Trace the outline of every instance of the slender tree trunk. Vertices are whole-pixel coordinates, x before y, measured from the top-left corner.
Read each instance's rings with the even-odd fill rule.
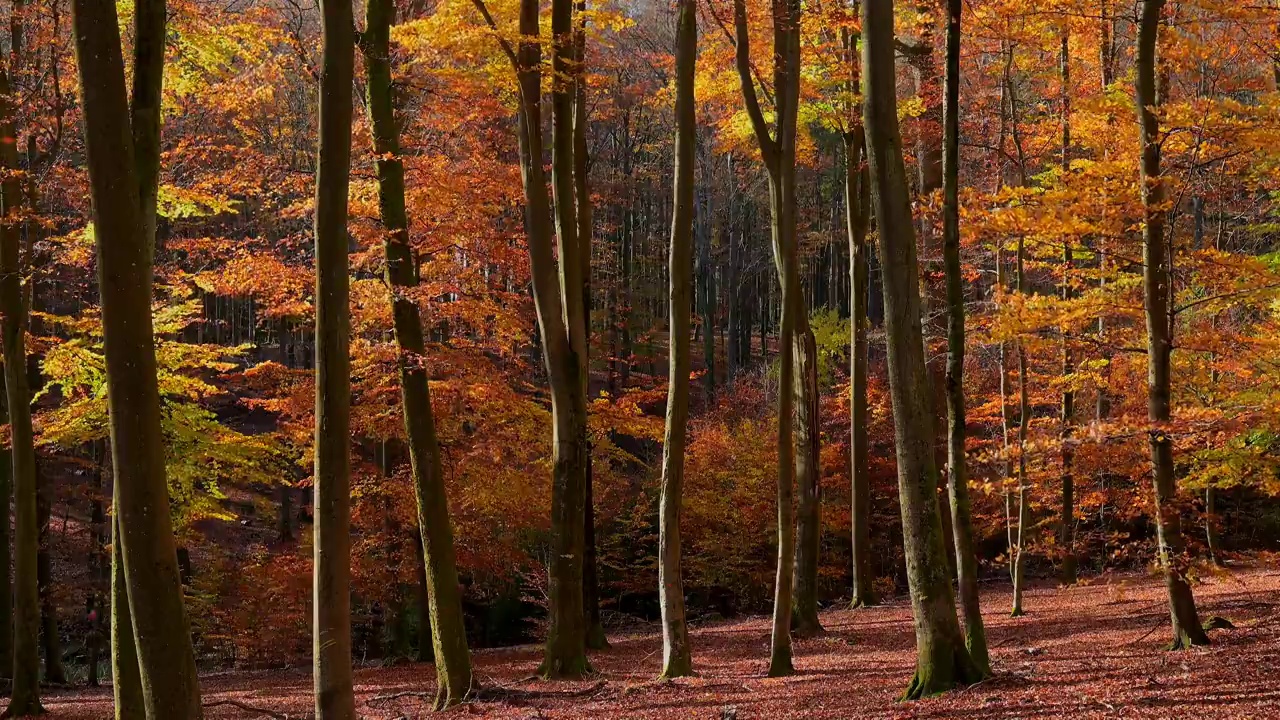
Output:
[[[6,446],[0,446],[0,509],[4,510],[0,518],[0,678],[11,679],[13,674],[13,604],[10,570],[12,559],[11,531],[12,517],[11,501],[13,494],[12,479],[13,475],[12,450]],[[4,379],[4,373],[0,372],[0,416],[0,424],[8,424],[7,384]]]
[[[1017,617],[1024,615],[1023,598],[1025,586],[1025,567],[1026,545],[1029,539],[1030,509],[1030,491],[1027,470],[1027,444],[1030,416],[1030,409],[1028,389],[1028,361],[1024,343],[1020,337],[1016,344],[1016,353],[1019,383],[1018,387],[1019,397],[1018,458],[1017,526],[1015,552],[1012,559],[1013,602],[1010,616]],[[1019,236],[1017,245],[1016,274],[1017,293],[1026,294],[1025,253],[1025,237]]]
[[[1181,518],[1178,508],[1172,437],[1168,428],[1171,417],[1171,389],[1172,315],[1169,308],[1172,291],[1171,260],[1164,236],[1166,189],[1162,175],[1157,78],[1157,46],[1164,0],[1143,0],[1137,43],[1135,92],[1142,147],[1141,170],[1145,219],[1143,238],[1144,252],[1144,301],[1148,341],[1148,388],[1149,438],[1152,460],[1155,507],[1160,559],[1165,572],[1172,622],[1171,650],[1209,644],[1209,639],[1199,622],[1191,587],[1186,576],[1190,563],[1181,534]]]
[[[694,173],[696,138],[696,112],[694,92],[694,75],[697,53],[696,0],[680,0],[678,14],[676,62],[676,149],[674,163],[674,201],[669,262],[670,268],[669,380],[659,514],[659,597],[663,626],[663,678],[692,675],[691,653],[685,612],[681,566],[680,523],[689,396],[690,354],[690,287],[692,283],[692,244],[694,205]]]
[[[350,168],[354,55],[354,32],[351,3],[341,0],[321,0],[322,64],[319,95],[319,135],[314,228],[315,242],[315,349],[316,387],[315,406],[313,647],[316,720],[355,720],[351,659],[350,581],[350,365],[349,353],[348,194]]]
[[[408,232],[404,173],[393,99],[390,30],[395,21],[395,0],[369,0],[366,6],[366,29],[362,36],[362,48],[365,61],[368,111],[378,180],[380,213],[384,227],[385,275],[392,292],[392,307],[404,417],[423,549],[437,679],[436,710],[461,702],[473,689],[473,675],[465,629],[448,500],[430,396],[425,340],[418,304],[413,294],[419,280]]]
[[[193,649],[186,615],[170,517],[151,315],[151,265],[131,134],[119,31],[114,6],[88,0],[76,0],[72,5],[97,244],[116,504],[120,551],[147,718],[199,719],[202,713]]]
[[[901,510],[908,578],[916,627],[917,670],[903,697],[907,699],[926,697],[982,678],[967,649],[955,610],[937,497],[938,475],[934,450],[933,412],[922,340],[919,279],[914,228],[898,123],[894,66],[894,9],[892,0],[863,0],[862,10],[865,122],[882,262],[890,389],[894,414]]]
[[[851,343],[850,364],[851,490],[852,576],[852,608],[876,605],[870,536],[871,488],[869,467],[867,306],[868,300],[868,234],[871,204],[870,183],[866,161],[865,135],[860,110],[856,105],[850,108],[850,129],[844,135],[846,164],[845,174],[847,227],[850,250],[850,311]],[[856,38],[847,33],[844,41],[851,69],[850,85],[853,92],[860,91],[860,66]]]
[[[967,484],[965,400],[964,395],[965,327],[964,291],[960,249],[959,204],[959,103],[962,0],[947,0],[946,62],[943,119],[943,149],[944,227],[943,246],[948,328],[948,351],[946,371],[948,478],[959,596],[964,615],[966,645],[974,664],[984,676],[991,673],[978,589],[978,569]]]
[[[795,345],[806,329],[797,262],[796,237],[795,157],[800,63],[799,21],[800,2],[788,0],[774,4],[774,59],[775,130],[771,131],[760,108],[751,67],[746,0],[734,0],[734,16],[736,53],[735,62],[746,107],[769,178],[773,251],[781,289],[779,361],[780,365],[778,425],[778,558],[771,639],[770,677],[793,674],[791,632],[794,594],[796,535],[793,517],[794,485],[800,469],[795,444],[795,402],[798,389],[795,365],[801,354]],[[809,443],[801,442],[801,454],[807,451]],[[798,616],[805,617],[805,609],[799,609]]]
[[[20,222],[17,218],[22,195],[19,181],[14,112],[8,70],[0,69],[0,166],[8,173],[3,181],[0,202],[3,206],[0,229],[0,314],[3,318],[3,348],[6,397],[9,412],[11,460],[15,516],[12,697],[4,716],[18,717],[43,713],[39,693],[40,675],[38,637],[40,622],[38,578],[39,529],[36,468],[25,350],[27,310],[24,306],[21,279],[23,270],[20,264]]]
[[[1077,580],[1076,558],[1074,552],[1074,489],[1073,466],[1074,460],[1073,429],[1075,409],[1075,394],[1069,383],[1062,394],[1061,413],[1061,512],[1059,522],[1058,542],[1062,553],[1060,579],[1064,585],[1074,585]],[[1061,168],[1065,184],[1070,168],[1071,124],[1070,86],[1071,76],[1069,31],[1064,30],[1061,39],[1060,61],[1061,71]],[[1068,302],[1074,295],[1072,287],[1073,253],[1069,238],[1064,237],[1062,299]],[[1062,375],[1068,379],[1075,371],[1073,351],[1065,334],[1062,340]]]
[[[585,339],[581,362],[585,397],[590,395],[590,370],[592,242],[594,235],[593,208],[590,189],[590,159],[587,138],[587,120],[586,80],[580,75],[575,83],[573,128],[574,164],[573,174],[582,290],[582,311]],[[583,577],[587,648],[596,650],[609,648],[601,617],[598,564],[597,557],[591,444],[588,437],[584,508],[584,540],[585,552]],[[575,55],[579,68],[585,68],[586,30],[586,0],[577,0],[575,7],[574,37]]]
[[[110,625],[113,693],[116,720],[141,720],[147,717],[141,681],[141,674],[132,626],[122,552],[123,544],[119,527],[119,520],[113,508],[112,521],[111,598],[111,612]],[[118,496],[113,501],[113,507],[118,507]]]

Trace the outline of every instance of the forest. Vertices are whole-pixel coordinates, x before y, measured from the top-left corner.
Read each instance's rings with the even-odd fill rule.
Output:
[[[1280,1],[1198,0],[7,0],[8,33],[0,32],[0,496],[0,691],[4,717],[79,720],[405,720],[433,715],[508,718],[1279,718],[1280,564]]]

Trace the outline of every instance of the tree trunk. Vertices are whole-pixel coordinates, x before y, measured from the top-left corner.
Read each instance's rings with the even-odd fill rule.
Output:
[[[960,254],[959,201],[959,103],[962,1],[947,0],[947,22],[943,144],[944,228],[943,246],[947,309],[948,351],[946,370],[948,482],[956,561],[956,574],[961,605],[964,613],[966,646],[977,669],[985,676],[991,674],[978,590],[978,568],[967,483],[966,430],[964,387],[965,333],[964,287]]]
[[[1141,171],[1145,220],[1143,237],[1144,253],[1144,303],[1148,340],[1148,388],[1149,440],[1152,459],[1155,508],[1160,560],[1165,572],[1172,622],[1171,650],[1209,644],[1209,639],[1199,622],[1191,587],[1186,576],[1190,563],[1181,534],[1181,518],[1178,509],[1172,439],[1169,435],[1168,424],[1171,418],[1171,387],[1172,315],[1170,311],[1172,288],[1171,260],[1164,238],[1166,191],[1161,168],[1161,140],[1158,111],[1161,100],[1158,96],[1156,74],[1158,37],[1164,0],[1143,0],[1141,20],[1138,30],[1135,89],[1137,113],[1141,129]]]
[[[119,527],[119,520],[114,508],[118,507],[118,496],[113,497],[111,579],[111,611],[110,626],[113,694],[116,720],[141,720],[147,717],[138,657],[132,625],[123,557],[123,544]],[[113,494],[120,489],[116,484]]]
[[[120,549],[146,717],[190,720],[202,717],[200,694],[188,622],[186,618],[169,509],[151,309],[151,265],[130,128],[119,30],[114,7],[89,0],[73,2],[77,57],[80,74],[87,153],[97,244],[114,478]]]
[[[857,108],[851,110],[853,129],[845,133],[847,220],[850,249],[850,312],[851,342],[850,365],[851,480],[852,608],[876,605],[870,541],[871,489],[869,466],[867,302],[868,296],[868,234],[871,198],[866,158],[865,134]],[[848,36],[846,46],[854,72],[850,85],[857,91],[859,82],[857,41]]]
[[[341,0],[322,0],[322,65],[319,96],[319,136],[314,227],[315,241],[315,339],[316,388],[315,405],[313,646],[316,720],[355,720],[351,659],[350,584],[350,414],[349,295],[347,210],[350,167],[354,54],[354,33],[351,3]]]
[[[386,280],[391,289],[394,330],[399,352],[398,364],[404,419],[417,505],[418,523],[422,539],[437,680],[434,709],[440,710],[462,701],[473,689],[473,676],[465,629],[448,500],[430,396],[424,333],[418,305],[412,293],[419,280],[409,239],[404,176],[393,97],[390,34],[395,14],[394,0],[368,0],[362,46],[365,61],[368,109],[378,181],[380,212],[385,231]]]
[[[771,228],[774,256],[781,292],[779,358],[780,362],[777,499],[778,509],[778,551],[769,676],[793,674],[791,634],[796,543],[793,516],[793,496],[796,477],[801,467],[793,440],[795,402],[799,389],[795,365],[802,352],[796,344],[807,330],[799,280],[796,240],[795,151],[799,94],[800,51],[799,30],[800,2],[789,0],[774,4],[774,59],[775,128],[772,133],[760,108],[751,67],[746,0],[734,0],[734,16],[736,53],[735,63],[745,104],[768,176],[772,216]],[[801,453],[806,452],[810,443],[801,444]],[[798,608],[797,616],[805,617],[805,609]],[[817,414],[805,412],[805,417],[814,418]]]
[[[1024,615],[1023,598],[1025,586],[1025,550],[1029,537],[1030,511],[1030,491],[1027,473],[1027,444],[1030,416],[1030,409],[1028,389],[1028,362],[1024,342],[1019,338],[1016,344],[1016,351],[1019,385],[1018,469],[1017,516],[1017,526],[1015,551],[1012,558],[1013,598],[1011,616],[1018,617]],[[1025,237],[1019,236],[1017,245],[1016,270],[1017,293],[1022,294],[1026,293],[1025,254]]]
[[[1059,522],[1058,543],[1062,551],[1061,583],[1072,586],[1077,580],[1076,558],[1074,552],[1074,489],[1073,466],[1074,459],[1073,436],[1075,394],[1069,383],[1062,394],[1061,409],[1061,512]],[[1071,125],[1070,120],[1070,62],[1069,31],[1064,29],[1061,40],[1060,60],[1061,72],[1061,118],[1062,128],[1061,151],[1061,168],[1065,184],[1070,168]],[[1072,285],[1073,253],[1069,238],[1064,238],[1062,299],[1067,302],[1074,296]],[[1075,371],[1072,349],[1064,333],[1062,341],[1062,375],[1068,379]]]
[[[917,670],[904,695],[905,700],[926,697],[982,678],[967,649],[955,609],[937,500],[938,472],[936,467],[930,384],[923,351],[916,242],[898,124],[894,64],[893,0],[865,0],[862,5],[865,122],[882,262],[889,378],[895,424],[900,500],[908,578],[915,622],[917,646]]]
[[[674,207],[670,245],[669,330],[670,342],[668,392],[659,513],[659,598],[663,627],[663,678],[692,675],[691,653],[685,611],[681,564],[680,523],[689,396],[690,354],[690,287],[692,283],[692,243],[694,212],[694,173],[696,138],[696,112],[694,92],[694,75],[697,53],[696,0],[679,0],[676,60],[676,147],[674,163]]]
[[[5,712],[7,718],[43,713],[39,695],[40,672],[37,641],[40,624],[38,577],[39,542],[37,484],[25,347],[27,311],[23,301],[19,209],[22,197],[16,148],[15,115],[8,69],[0,68],[0,166],[7,174],[2,183],[0,229],[0,314],[3,318],[3,348],[5,381],[10,430],[10,457],[13,485],[15,524],[14,569],[12,700]]]

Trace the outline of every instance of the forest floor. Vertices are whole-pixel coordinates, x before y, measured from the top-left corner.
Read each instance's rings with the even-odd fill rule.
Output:
[[[486,687],[500,689],[489,698],[455,707],[442,717],[533,718],[920,718],[1280,718],[1280,569],[1254,567],[1212,577],[1195,588],[1202,619],[1219,614],[1235,624],[1235,629],[1213,630],[1211,646],[1178,653],[1164,652],[1169,620],[1162,581],[1152,576],[1113,576],[1070,588],[1036,585],[1025,595],[1026,616],[1009,618],[1010,589],[994,584],[983,586],[983,609],[996,677],[975,686],[916,703],[896,702],[914,670],[914,639],[910,605],[902,597],[884,606],[854,611],[833,609],[822,614],[826,634],[795,642],[795,676],[767,680],[768,618],[754,617],[694,625],[692,640],[697,677],[658,683],[662,645],[656,624],[611,635],[612,648],[591,656],[599,677],[569,684],[531,680],[541,652],[536,645],[477,651],[476,674]],[[311,717],[311,675],[305,669],[211,674],[202,678],[206,704],[234,701],[296,720]],[[357,713],[368,720],[427,718],[435,671],[427,664],[386,668],[360,668],[356,674]],[[53,692],[44,699],[52,720],[95,720],[110,717],[110,690]],[[225,704],[208,708],[209,720],[227,720],[272,717]]]

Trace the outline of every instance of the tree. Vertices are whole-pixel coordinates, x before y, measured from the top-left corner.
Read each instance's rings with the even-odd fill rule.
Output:
[[[791,638],[796,542],[793,514],[794,483],[799,473],[797,457],[805,454],[805,438],[793,435],[795,405],[802,380],[794,369],[801,353],[794,348],[797,325],[807,323],[802,304],[797,266],[796,211],[796,142],[800,71],[799,0],[786,0],[774,4],[774,68],[775,128],[770,131],[757,96],[750,55],[748,21],[745,0],[734,0],[735,62],[745,104],[759,148],[760,156],[768,172],[772,215],[771,229],[774,257],[780,280],[782,303],[780,321],[777,506],[778,557],[771,638],[770,677],[793,674]],[[802,447],[798,453],[793,441]]]
[[[1169,649],[1184,649],[1194,645],[1208,645],[1209,639],[1198,619],[1193,593],[1186,575],[1189,564],[1181,534],[1181,519],[1176,504],[1177,487],[1173,454],[1173,440],[1167,427],[1171,419],[1171,367],[1173,314],[1170,305],[1172,279],[1170,251],[1166,244],[1165,231],[1167,193],[1161,168],[1160,95],[1157,84],[1158,44],[1164,0],[1143,0],[1137,38],[1135,92],[1136,108],[1140,128],[1142,196],[1145,219],[1143,227],[1143,274],[1144,306],[1147,330],[1149,443],[1151,451],[1157,537],[1160,561],[1165,573],[1171,614],[1173,638]]]
[[[962,0],[947,0],[946,59],[943,118],[944,260],[948,329],[948,352],[946,372],[946,390],[948,429],[947,438],[950,509],[952,515],[958,589],[964,614],[966,645],[976,668],[985,675],[991,674],[978,590],[977,563],[967,483],[964,378],[965,328],[964,291],[960,251],[959,200],[959,103]]]
[[[319,136],[315,190],[315,410],[313,646],[316,720],[355,720],[351,662],[350,555],[350,400],[348,232],[347,227],[353,105],[354,35],[352,5],[344,0],[324,0],[321,5],[323,47],[319,83]]]
[[[900,499],[909,586],[916,628],[917,652],[916,674],[904,694],[904,700],[926,697],[982,678],[966,647],[954,606],[937,499],[938,474],[933,453],[934,436],[929,384],[923,351],[916,241],[898,123],[894,65],[894,3],[890,0],[866,0],[862,5],[864,118],[882,262],[889,378],[894,417]]]
[[[39,532],[36,466],[25,348],[27,314],[22,291],[20,252],[21,222],[18,218],[22,199],[16,148],[15,111],[8,70],[0,67],[0,166],[6,173],[0,188],[0,203],[3,207],[0,229],[0,313],[3,317],[3,348],[5,383],[10,429],[10,454],[13,488],[15,524],[13,607],[13,680],[12,699],[4,714],[8,717],[20,717],[44,713],[39,696],[40,667],[38,639],[41,621],[38,585],[38,562]],[[10,57],[16,57],[19,51],[15,48]]]
[[[586,620],[583,604],[583,571],[587,464],[585,356],[586,346],[581,249],[578,244],[574,186],[574,146],[575,84],[579,71],[574,62],[572,0],[552,0],[552,66],[556,77],[552,85],[552,197],[548,197],[542,159],[541,100],[542,58],[538,0],[521,0],[519,22],[520,40],[515,48],[499,35],[500,46],[515,70],[519,86],[518,132],[525,207],[525,226],[542,350],[550,384],[553,425],[552,548],[549,591],[550,622],[540,674],[550,678],[578,678],[591,671],[585,654]],[[482,0],[472,0],[485,21],[495,32],[498,25]]]
[[[860,106],[855,100],[861,81],[860,54],[857,37],[846,29],[842,41],[849,68],[849,88],[848,126],[843,132],[845,158],[846,222],[850,248],[850,384],[851,468],[852,608],[876,605],[871,557],[872,551],[870,533],[871,483],[869,466],[867,309],[869,294],[868,234],[871,210],[870,182],[866,160],[866,141]]]
[[[367,102],[377,174],[386,264],[385,274],[392,293],[392,307],[404,420],[413,477],[429,600],[429,610],[437,678],[436,710],[461,702],[473,688],[473,677],[463,618],[453,536],[443,471],[430,394],[424,333],[414,290],[418,284],[417,267],[409,236],[403,163],[393,97],[390,32],[396,13],[395,0],[369,0],[366,6],[366,28],[360,39],[365,62]]]
[[[97,252],[110,422],[119,567],[127,597],[142,698],[147,718],[199,719],[202,715],[196,667],[183,600],[169,508],[151,307],[151,251],[146,229],[126,92],[124,66],[115,7],[91,0],[73,2],[73,22],[79,71]],[[154,27],[141,33],[151,38]]]
[[[659,512],[659,597],[663,626],[663,678],[673,678],[692,674],[691,654],[685,613],[681,563],[680,522],[689,400],[690,350],[690,288],[692,284],[692,243],[694,212],[694,172],[696,141],[694,74],[697,56],[696,0],[680,0],[678,12],[676,63],[676,92],[675,185],[669,262],[670,268],[669,338],[670,342],[668,394]]]
[[[796,184],[796,146],[801,75],[800,44],[801,8],[794,0],[773,3],[773,72],[774,128],[770,130],[759,101],[751,56],[745,0],[734,0],[735,62],[745,106],[769,180],[773,252],[782,297],[781,326],[790,320],[792,334],[783,339],[782,349],[780,388],[790,388],[794,398],[779,401],[779,444],[794,467],[779,478],[779,547],[786,547],[788,563],[794,562],[794,569],[778,571],[779,579],[795,586],[777,597],[794,609],[794,632],[800,636],[814,635],[822,630],[817,613],[817,571],[821,537],[819,471],[819,418],[816,339],[809,325],[808,313],[799,283]],[[788,306],[788,267],[795,272],[795,300]],[[781,432],[784,411],[796,415],[786,420],[786,434]],[[799,493],[798,511],[793,512],[795,490]],[[784,666],[790,667],[788,638]],[[781,663],[779,650],[774,651],[775,660]]]

